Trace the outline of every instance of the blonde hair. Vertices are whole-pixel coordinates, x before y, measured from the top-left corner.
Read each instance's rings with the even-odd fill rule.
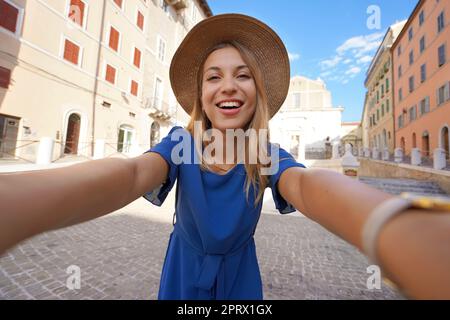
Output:
[[[261,175],[261,169],[270,166],[270,164],[263,164],[260,158],[261,155],[267,155],[267,145],[259,143],[261,137],[259,132],[264,132],[268,134],[262,141],[268,143],[269,139],[268,123],[269,119],[266,89],[258,63],[253,53],[241,44],[235,41],[227,41],[212,47],[206,54],[205,59],[197,72],[197,90],[190,121],[186,129],[194,136],[194,141],[201,141],[205,131],[212,128],[212,124],[203,110],[201,100],[202,92],[203,70],[206,59],[213,52],[219,49],[228,47],[232,47],[238,50],[243,60],[247,64],[255,82],[256,90],[256,109],[252,119],[249,122],[244,130],[251,129],[258,133],[256,139],[258,140],[250,143],[248,137],[245,138],[245,160],[249,158],[248,154],[254,154],[258,155],[256,164],[249,164],[248,161],[244,161],[245,170],[247,175],[244,187],[248,203],[250,186],[253,186],[255,197],[254,207],[263,199],[264,191],[268,184],[268,175]],[[204,170],[213,171],[210,166],[205,161],[201,161],[200,167]],[[194,123],[199,120],[202,123],[201,130],[194,130]],[[195,146],[199,157],[203,157],[200,144]]]

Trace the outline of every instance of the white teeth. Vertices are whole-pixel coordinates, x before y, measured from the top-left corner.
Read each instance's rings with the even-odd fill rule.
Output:
[[[222,108],[225,107],[241,107],[242,105],[242,103],[234,102],[224,102],[217,105]]]

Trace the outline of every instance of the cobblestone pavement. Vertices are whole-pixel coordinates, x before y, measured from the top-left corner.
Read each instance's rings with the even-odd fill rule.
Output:
[[[0,299],[156,299],[163,260],[172,226],[171,201],[167,201],[160,209],[140,199],[117,212],[80,225],[39,235],[20,244],[0,257]],[[262,216],[255,236],[260,267],[264,285],[265,299],[404,299],[401,295],[382,285],[381,290],[370,290],[366,288],[368,261],[356,249],[325,230],[317,224],[297,213],[285,216],[274,214],[273,207],[268,203]],[[81,268],[81,290],[70,290],[66,287],[67,269],[72,264]]]

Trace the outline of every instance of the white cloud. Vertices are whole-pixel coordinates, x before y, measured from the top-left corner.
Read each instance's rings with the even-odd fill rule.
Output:
[[[357,63],[360,64],[364,64],[372,61],[372,57],[370,55],[366,55],[362,57],[357,60]]]
[[[344,73],[347,75],[355,75],[361,72],[361,68],[354,66],[353,66]]]
[[[385,33],[374,33],[367,35],[363,36],[359,36],[353,37],[347,40],[340,46],[336,50],[337,54],[342,56],[346,52],[350,50],[356,50],[357,54],[363,51],[366,52],[378,47],[381,42],[381,40]]]
[[[335,67],[342,59],[343,58],[339,56],[335,56],[334,58],[326,60],[321,61],[320,64],[322,68],[322,69],[331,68]]]
[[[288,53],[289,59],[291,62],[299,59],[300,57],[300,55],[296,53],[289,53],[291,52]]]
[[[348,64],[352,62],[354,60],[350,59],[347,59],[343,61],[344,64]]]

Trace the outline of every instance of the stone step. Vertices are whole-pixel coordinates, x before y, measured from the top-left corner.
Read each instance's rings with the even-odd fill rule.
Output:
[[[410,179],[391,179],[381,178],[363,177],[359,177],[359,181],[360,181],[385,192],[392,194],[399,194],[403,192],[408,192],[427,195],[447,195],[446,192],[441,189],[438,184],[430,181],[426,181]]]

